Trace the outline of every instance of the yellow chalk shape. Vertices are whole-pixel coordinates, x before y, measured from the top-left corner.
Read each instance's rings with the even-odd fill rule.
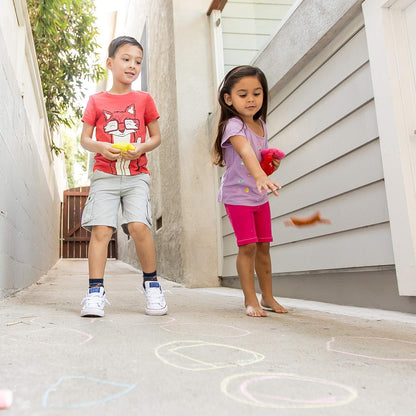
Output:
[[[224,344],[220,344],[196,340],[181,340],[174,341],[161,345],[155,349],[156,356],[163,362],[171,366],[185,370],[194,371],[215,370],[224,368],[244,366],[250,365],[261,361],[265,358],[264,355],[248,350],[242,348]]]

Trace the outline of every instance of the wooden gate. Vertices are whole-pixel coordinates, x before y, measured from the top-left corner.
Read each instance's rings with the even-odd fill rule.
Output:
[[[90,237],[90,233],[81,227],[81,222],[82,212],[89,193],[89,187],[78,187],[64,191],[61,213],[60,257],[65,258],[88,258],[88,249]],[[117,258],[117,235],[114,233],[108,247],[108,258]]]

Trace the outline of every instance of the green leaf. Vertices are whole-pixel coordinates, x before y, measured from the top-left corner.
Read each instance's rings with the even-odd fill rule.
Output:
[[[95,27],[94,5],[93,0],[27,0],[28,9],[39,67],[50,128],[55,131],[61,125],[72,126],[82,114],[82,89],[86,87],[86,81],[99,81],[105,77],[106,71],[99,64],[98,45],[96,39],[99,30]]]

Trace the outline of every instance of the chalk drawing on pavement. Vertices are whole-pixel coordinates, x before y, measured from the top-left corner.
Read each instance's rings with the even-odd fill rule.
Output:
[[[416,361],[416,342],[382,337],[347,336],[342,336],[340,337],[333,337],[326,343],[327,351],[332,352],[369,359],[389,361]]]
[[[176,333],[182,335],[204,336],[226,338],[230,338],[243,337],[249,335],[251,332],[247,330],[240,329],[236,327],[229,325],[218,324],[208,323],[168,323],[170,324],[161,325],[161,328],[169,332]]]
[[[320,408],[346,405],[356,399],[358,395],[354,388],[341,384],[323,379],[300,376],[300,375],[280,373],[247,373],[233,375],[224,379],[221,385],[221,389],[225,395],[239,402],[246,404],[264,408]]]
[[[163,362],[174,367],[187,370],[194,371],[215,370],[224,368],[250,365],[263,360],[265,357],[261,354],[238,347],[227,345],[197,340],[198,341],[188,340],[180,340],[167,343],[160,346],[155,349],[156,356]]]
[[[142,317],[142,321],[139,320],[133,324],[133,326],[148,325],[159,325],[159,326],[163,325],[167,325],[175,321],[176,321],[176,319],[172,317],[166,316],[156,316],[158,317],[147,315],[143,315]],[[155,318],[159,318],[160,319],[155,319]]]
[[[68,328],[50,327],[52,328],[44,328],[12,334],[8,334],[1,338],[7,338],[12,341],[25,343],[30,342],[51,345],[81,345],[86,343],[93,339],[93,335],[76,329]]]
[[[103,380],[96,378],[81,376],[63,376],[45,392],[42,403],[44,407],[53,408],[74,408],[87,407],[106,402],[116,399],[126,394],[135,388],[137,384],[127,384]]]

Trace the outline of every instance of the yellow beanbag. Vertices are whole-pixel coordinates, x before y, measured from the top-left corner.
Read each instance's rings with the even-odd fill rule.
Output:
[[[112,147],[118,149],[119,149],[123,152],[122,153],[129,151],[127,150],[134,150],[135,148],[131,143],[123,142],[119,142],[121,143],[116,143],[112,144]]]

